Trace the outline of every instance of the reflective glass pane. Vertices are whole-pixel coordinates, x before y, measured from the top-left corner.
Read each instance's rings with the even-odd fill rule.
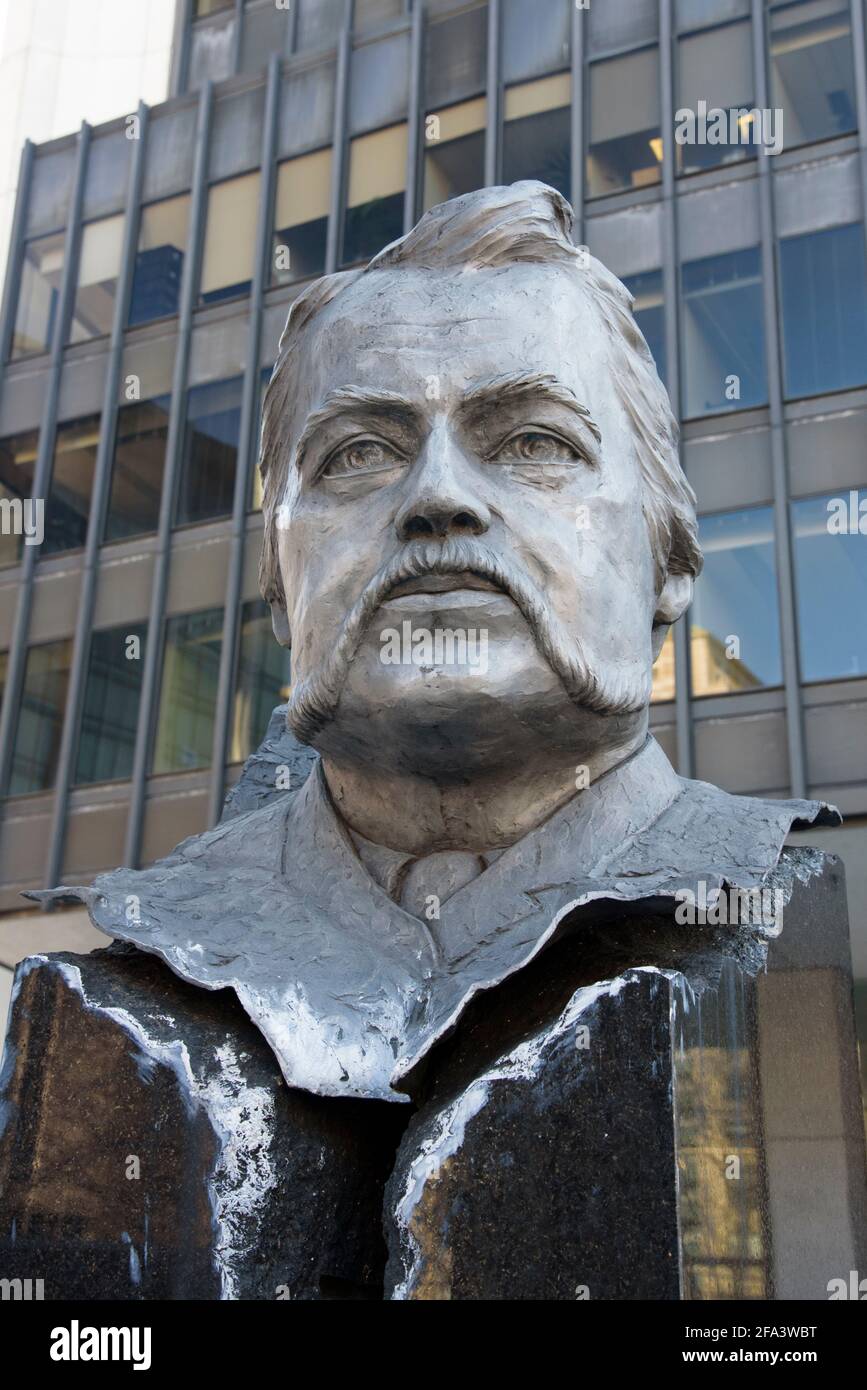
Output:
[[[846,0],[806,0],[774,9],[770,16],[771,105],[783,111],[785,148],[849,132],[856,128],[852,41]]]
[[[425,122],[425,140],[423,204],[424,210],[484,185],[484,162],[486,115],[486,99],[480,98],[428,115]]]
[[[200,304],[211,303],[249,293],[252,281],[260,176],[257,172],[215,185],[209,191],[207,221],[204,245],[200,293]]]
[[[121,264],[124,219],[122,214],[89,223],[83,227],[75,299],[68,341],[73,343],[109,334],[111,330],[118,280]]]
[[[16,564],[21,556],[25,524],[30,535],[39,540],[37,529],[38,519],[32,494],[32,485],[37,459],[39,432],[34,430],[0,440],[0,566]]]
[[[190,388],[188,393],[176,521],[178,525],[203,521],[231,513],[240,427],[242,376]]]
[[[288,650],[277,643],[273,633],[269,606],[260,600],[244,603],[242,609],[239,654],[228,756],[228,762],[242,762],[257,748],[265,734],[273,708],[287,699],[290,681],[290,655]]]
[[[786,396],[792,398],[848,388],[867,382],[867,281],[863,224],[854,223],[782,240],[779,246]]]
[[[123,406],[118,412],[110,497],[105,534],[106,542],[157,531],[158,526],[166,444],[168,432],[170,396],[163,396]]]
[[[220,10],[234,7],[234,0],[193,0],[193,17],[202,17],[216,12]]]
[[[190,199],[187,194],[152,204],[142,209],[128,320],[130,327],[177,313],[188,229]]]
[[[524,0],[505,0],[502,9],[502,68],[504,81],[508,83],[554,71],[569,65],[570,50],[571,6],[560,0],[536,0],[530,5]]]
[[[75,779],[76,785],[113,780],[125,780],[131,777],[139,706],[146,634],[146,624],[134,624],[92,633],[83,705]]]
[[[833,496],[805,499],[792,503],[793,543],[801,673],[806,682],[867,675],[867,493],[849,490]]]
[[[427,26],[424,38],[424,104],[428,110],[434,110],[483,91],[486,85],[488,6],[483,6]]]
[[[385,246],[402,234],[407,154],[407,127],[402,123],[350,141],[348,194],[344,227],[343,264],[369,259]]]
[[[166,624],[158,720],[153,761],[153,773],[175,772],[210,766],[211,761],[223,622],[222,610],[216,609],[170,618]]]
[[[31,647],[27,654],[24,679],[14,738],[9,794],[16,795],[46,790],[53,785],[56,773],[72,653],[72,640],[65,640]]]
[[[681,267],[681,363],[685,418],[763,404],[767,399],[760,250],[756,247],[686,263]]]
[[[782,683],[778,604],[774,558],[773,513],[770,507],[699,517],[699,535],[705,566],[697,581],[690,616],[692,692],[695,696],[718,695]]]
[[[661,177],[662,141],[660,136],[658,50],[650,48],[618,58],[593,64],[590,68],[590,135],[587,162],[587,189],[590,198],[631,187],[640,187],[657,182]]]
[[[571,81],[568,73],[506,89],[504,104],[503,159],[503,182],[507,184],[525,179],[537,179],[557,189],[567,198],[571,198],[570,137],[570,115]]]
[[[673,633],[670,628],[664,640],[660,654],[654,665],[652,674],[653,680],[651,698],[651,703],[659,703],[675,699],[676,683],[674,641]]]
[[[83,547],[86,541],[92,486],[99,440],[100,415],[94,415],[61,424],[57,429],[51,480],[45,511],[45,537],[42,555]]]
[[[754,94],[751,49],[751,25],[747,22],[705,32],[681,40],[678,49],[675,150],[678,172],[686,174],[745,158],[756,152],[751,142],[752,126],[747,113],[753,108]],[[681,112],[706,119],[680,120]],[[722,113],[723,119],[713,119],[713,112]],[[681,143],[679,132],[685,137]]]
[[[57,233],[25,243],[16,316],[10,352],[11,359],[49,351],[58,306],[64,259],[64,233]]]
[[[661,270],[654,270],[623,278],[623,283],[634,297],[633,312],[637,324],[645,338],[653,356],[661,380],[665,385],[666,377],[665,344],[665,328],[662,275]]]
[[[277,173],[271,270],[271,284],[285,283],[323,274],[325,267],[328,217],[330,208],[332,159],[331,150],[322,151],[279,164]]]

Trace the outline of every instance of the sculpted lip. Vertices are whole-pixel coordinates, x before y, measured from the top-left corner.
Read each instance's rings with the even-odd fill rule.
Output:
[[[400,582],[391,589],[387,597],[391,599],[409,594],[449,592],[468,589],[483,590],[499,593],[505,593],[503,589],[487,579],[470,571],[463,571],[450,574],[429,574],[415,577]]]

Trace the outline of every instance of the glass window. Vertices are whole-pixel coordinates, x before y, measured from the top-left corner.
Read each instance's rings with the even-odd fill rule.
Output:
[[[760,405],[767,401],[760,249],[755,247],[685,263],[681,269],[681,357],[685,418]]]
[[[675,656],[673,632],[670,628],[664,640],[662,648],[653,668],[651,702],[659,703],[675,699],[676,685]]]
[[[340,32],[346,8],[344,0],[297,0],[299,11],[297,25],[296,46],[298,50],[324,47],[334,45]]]
[[[12,359],[47,352],[50,347],[58,306],[64,259],[64,233],[56,233],[27,242],[24,248],[16,317],[12,339],[10,355]]]
[[[195,90],[207,80],[218,83],[231,75],[233,66],[235,31],[235,22],[233,13],[227,13],[221,20],[211,24],[194,26],[190,43],[189,72],[187,86],[189,90]]]
[[[61,424],[57,429],[51,479],[45,510],[45,537],[41,553],[45,555],[83,547],[86,541],[92,489],[100,431],[100,415],[92,415],[81,419]]]
[[[592,64],[590,68],[590,135],[587,162],[587,188],[589,197],[596,197],[631,187],[642,187],[659,181],[662,161],[662,140],[660,134],[658,50],[654,47],[613,59]]]
[[[504,104],[503,159],[503,181],[507,184],[525,179],[538,179],[560,191],[568,200],[571,195],[571,179],[570,160],[571,78],[567,73],[506,89]]]
[[[867,537],[860,529],[867,531],[867,493],[850,490],[835,495],[800,500],[792,504],[793,545],[801,675],[806,682],[867,675],[867,557]]]
[[[209,191],[207,220],[203,256],[200,293],[200,303],[205,304],[249,294],[252,281],[260,175],[256,172],[214,185]]]
[[[718,134],[713,125],[699,120],[686,129],[691,137],[688,143],[674,142],[678,173],[687,174],[745,158],[755,153],[755,146],[748,142],[752,135],[748,114],[755,102],[751,50],[751,27],[748,21],[709,31],[681,39],[678,53],[677,107],[695,114],[702,110],[709,119],[714,112],[725,112],[727,133],[736,135],[734,141],[712,143],[705,137]]]
[[[450,18],[428,24],[424,36],[424,105],[429,112],[483,92],[486,84],[488,29],[488,6],[484,5]]]
[[[291,39],[291,11],[289,7],[276,7],[273,0],[267,0],[264,7],[250,8],[244,16],[240,72],[257,72],[266,67],[273,53],[288,53]]]
[[[155,532],[158,526],[171,397],[166,395],[145,401],[132,403],[121,407],[118,412],[110,497],[105,534],[107,542]]]
[[[278,167],[277,173],[271,270],[271,284],[286,283],[323,274],[325,266],[328,218],[330,208],[332,159],[331,150],[323,150],[300,158],[283,162]]]
[[[716,695],[781,684],[782,678],[778,604],[774,558],[773,515],[771,507],[765,507],[699,517],[699,538],[704,557],[704,568],[697,581],[690,616],[692,694],[697,696]]]
[[[273,371],[273,364],[264,366],[260,370],[259,395],[257,418],[255,462],[252,472],[251,504],[249,508],[253,511],[261,511],[263,503],[263,492],[261,475],[258,466],[259,449],[261,434],[262,411],[265,392]]]
[[[38,519],[33,509],[32,487],[37,458],[39,434],[37,429],[0,440],[0,566],[15,565],[22,554],[24,527],[26,522],[30,534],[38,538],[36,530]]]
[[[185,250],[187,241],[190,199],[187,194],[152,204],[142,209],[129,312],[129,325],[134,326],[162,317],[176,314],[178,309]]]
[[[505,0],[502,10],[502,68],[504,81],[508,83],[553,72],[569,64],[570,46],[571,6],[559,0],[534,0],[530,6],[524,0]]]
[[[343,264],[348,264],[369,259],[385,246],[402,234],[407,154],[407,127],[402,123],[350,141],[348,194],[344,229]]]
[[[111,330],[118,279],[120,273],[124,219],[122,214],[89,223],[83,227],[78,269],[77,286],[69,339],[73,343],[109,334]]]
[[[846,0],[800,0],[793,4],[774,9],[770,16],[771,105],[783,111],[784,147],[788,148],[852,131],[856,128],[852,42]]]
[[[353,24],[356,31],[372,27],[403,16],[404,12],[404,0],[354,0]]]
[[[64,640],[31,647],[27,654],[21,699],[14,738],[9,794],[16,795],[47,790],[52,786],[56,775],[72,652],[72,640]]]
[[[786,395],[791,398],[850,388],[867,382],[867,282],[863,225],[856,223],[781,240],[779,248],[783,329],[783,342]]]
[[[75,779],[76,785],[113,780],[127,780],[132,774],[147,625],[135,624],[92,633],[87,676],[85,687]]]
[[[290,682],[290,654],[274,637],[269,606],[261,600],[253,600],[242,605],[238,663],[228,757],[229,762],[242,762],[258,747],[266,731],[274,706],[287,701]]]
[[[199,522],[230,514],[232,510],[235,474],[240,427],[242,376],[192,387],[188,393],[176,519],[177,525]]]
[[[632,312],[650,350],[662,383],[666,382],[666,313],[663,306],[663,272],[659,270],[648,270],[639,275],[624,275],[622,281],[632,296]]]
[[[660,269],[623,277],[623,283],[633,296],[633,315],[651,351],[661,380],[665,385],[666,377],[666,362],[665,357],[666,345],[662,274]]]
[[[197,18],[209,15],[223,9],[234,7],[234,0],[193,0],[193,17]]]
[[[423,206],[425,210],[461,194],[472,191],[484,185],[484,169],[486,110],[486,99],[480,98],[428,114],[425,123],[425,141]]]
[[[158,774],[207,767],[211,762],[223,623],[222,609],[216,609],[170,618],[166,624],[158,719],[153,761],[153,772]]]

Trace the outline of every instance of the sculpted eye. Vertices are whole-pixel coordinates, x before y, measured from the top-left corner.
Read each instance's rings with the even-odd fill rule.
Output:
[[[531,431],[527,430],[516,434],[507,439],[495,455],[496,461],[513,462],[563,463],[579,461],[580,455],[576,448],[558,436],[540,431]]]
[[[383,442],[375,439],[355,440],[340,447],[333,452],[319,476],[326,478],[340,478],[368,472],[375,472],[392,468],[403,462],[402,456]]]

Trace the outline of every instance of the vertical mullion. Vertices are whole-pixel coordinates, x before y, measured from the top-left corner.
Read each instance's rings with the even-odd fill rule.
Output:
[[[130,867],[137,866],[140,850],[148,765],[156,718],[157,688],[161,661],[165,602],[167,593],[174,509],[184,436],[189,356],[206,212],[208,151],[212,106],[212,83],[206,80],[200,91],[197,120],[188,249],[182,276],[177,341],[173,372],[171,401],[149,615],[123,863]]]
[[[344,176],[348,139],[345,131],[351,47],[351,30],[348,22],[343,25],[338,43],[332,149],[332,174],[330,215],[327,232],[325,274],[331,274],[336,271],[342,252],[342,228],[344,201]],[[347,21],[350,13],[350,4],[347,0]]]
[[[861,197],[862,225],[865,237],[867,237],[867,55],[865,29],[864,0],[851,0],[851,16],[858,138]]]
[[[35,147],[30,140],[25,140],[20,159],[15,208],[11,230],[5,282],[0,317],[0,375],[9,357],[16,316],[26,235],[26,229]]]
[[[179,0],[175,13],[169,92],[170,97],[178,96],[186,90],[188,78],[193,17],[192,12],[193,0]]]
[[[760,142],[757,147],[764,316],[771,447],[776,574],[779,606],[790,786],[793,796],[806,796],[806,768],[798,654],[798,640],[793,583],[792,549],[789,509],[787,453],[785,434],[776,270],[774,197],[770,159],[767,149]],[[753,54],[755,73],[756,107],[761,110],[769,106],[764,0],[752,0]]]
[[[573,240],[576,245],[584,245],[585,211],[584,105],[585,83],[584,60],[584,9],[573,5],[571,21],[571,102],[570,125],[570,178],[571,200],[574,214]]]
[[[209,792],[209,824],[215,825],[220,817],[224,793],[224,770],[239,631],[239,608],[242,586],[253,420],[258,398],[259,376],[259,354],[266,271],[268,265],[274,188],[276,180],[276,140],[280,85],[279,55],[274,54],[269,62],[261,152],[260,192],[241,409],[241,414],[230,539],[230,550],[225,601]]]
[[[90,139],[90,127],[85,121],[79,134],[74,182],[64,243],[64,262],[57,314],[54,324],[33,485],[33,497],[46,503],[51,479],[63,358],[76,286],[85,178]],[[7,796],[13,751],[12,734],[16,722],[22,687],[33,597],[34,573],[39,547],[23,544],[15,622],[8,657],[6,687],[0,717],[0,795]]]
[[[46,886],[55,887],[62,869],[68,799],[78,746],[78,728],[85,682],[98,574],[99,550],[102,541],[111,477],[123,352],[123,344],[138,238],[139,210],[149,110],[141,103],[138,109],[139,132],[131,160],[125,207],[125,226],[109,348],[101,418],[83,563],[82,583],[78,606],[72,665],[65,706],[45,876]]]
[[[486,84],[487,96],[484,166],[484,181],[486,186],[495,185],[498,177],[501,144],[500,135],[500,120],[502,104],[500,97],[500,0],[488,0]]]
[[[245,7],[244,0],[235,0],[235,29],[232,46],[232,57],[231,70],[233,74],[238,74],[241,69],[241,63],[243,32],[245,20]]]
[[[421,123],[423,28],[422,8],[420,3],[413,12],[410,42],[410,62],[407,131],[407,158],[403,229],[405,235],[412,229],[416,216]]]

